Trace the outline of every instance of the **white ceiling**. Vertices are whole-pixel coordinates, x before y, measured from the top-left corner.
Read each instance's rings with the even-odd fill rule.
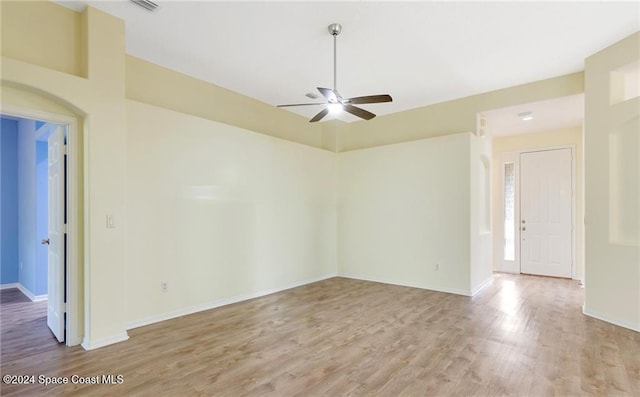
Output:
[[[88,4],[126,21],[126,46],[129,54],[215,84],[273,105],[310,101],[304,95],[319,86],[331,87],[333,83],[332,39],[326,27],[336,21],[344,26],[338,40],[338,88],[344,97],[390,93],[394,102],[361,106],[379,115],[401,111],[448,100],[567,74],[583,70],[585,58],[640,29],[640,2],[444,2],[318,1],[314,2],[178,1],[156,0],[160,7],[153,14],[127,1],[57,1],[78,11]],[[286,108],[309,118],[321,109],[314,107]]]
[[[482,112],[482,117],[486,120],[484,129],[487,135],[494,137],[546,131],[581,126],[584,118],[584,93],[570,96],[514,106]],[[517,115],[530,112],[533,120],[523,120]]]

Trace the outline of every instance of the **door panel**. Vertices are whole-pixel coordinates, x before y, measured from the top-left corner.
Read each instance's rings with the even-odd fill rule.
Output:
[[[571,278],[572,272],[572,159],[571,149],[559,149],[520,154],[521,188],[520,192],[521,212],[520,234],[521,238],[521,273]]]
[[[65,338],[65,268],[65,245],[64,198],[65,190],[64,149],[64,134],[63,127],[58,127],[51,134],[48,140],[48,239],[49,243],[48,250],[48,301],[47,324],[59,342],[64,342]]]

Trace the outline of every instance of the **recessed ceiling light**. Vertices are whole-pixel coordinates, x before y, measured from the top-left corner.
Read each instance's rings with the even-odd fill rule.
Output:
[[[521,112],[523,113],[518,113],[517,117],[518,116],[522,121],[528,121],[533,120],[532,112]]]

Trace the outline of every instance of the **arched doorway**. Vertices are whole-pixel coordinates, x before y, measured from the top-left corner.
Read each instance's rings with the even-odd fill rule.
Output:
[[[83,265],[84,249],[84,203],[82,118],[76,110],[71,110],[72,106],[66,106],[55,100],[21,87],[2,85],[2,107],[0,111],[3,115],[17,118],[38,120],[63,126],[66,130],[66,182],[64,189],[65,212],[64,217],[65,238],[63,243],[66,247],[64,256],[63,277],[64,282],[61,288],[61,293],[64,297],[63,310],[66,334],[64,340],[67,346],[79,345],[83,341],[85,316],[84,285],[84,269]]]

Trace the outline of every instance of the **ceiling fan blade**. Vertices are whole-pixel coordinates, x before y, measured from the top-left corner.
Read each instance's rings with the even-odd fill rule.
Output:
[[[319,121],[323,118],[329,113],[329,109],[327,108],[325,108],[322,110],[312,118],[309,122],[315,122]]]
[[[386,93],[381,95],[361,96],[347,99],[343,102],[350,104],[366,104],[375,103],[392,102],[392,97]]]
[[[318,91],[331,103],[335,103],[338,102],[339,96],[334,90],[326,88],[318,87],[317,86]]]
[[[277,105],[277,107],[286,107],[301,106],[318,105],[326,105],[326,103],[301,103],[299,104],[293,104]]]
[[[344,104],[343,106],[343,110],[365,120],[369,120],[375,117],[376,117],[376,115],[364,109],[348,104]]]

